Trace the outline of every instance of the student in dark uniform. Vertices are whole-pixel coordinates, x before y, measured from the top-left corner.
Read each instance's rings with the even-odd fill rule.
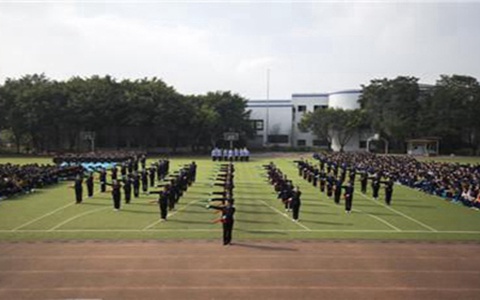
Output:
[[[371,188],[372,186],[372,195],[375,200],[378,200],[379,195],[380,183],[380,179],[378,175],[375,175],[372,179]]]
[[[81,176],[77,174],[73,188],[74,187],[76,199],[76,204],[78,204],[82,203],[83,199],[83,180]]]
[[[301,194],[301,192],[298,186],[293,190],[291,199],[290,199],[292,210],[292,216],[294,221],[299,221],[299,214],[301,203],[301,198],[300,200]]]
[[[134,172],[132,176],[132,181],[133,187],[134,197],[137,198],[139,197],[140,183],[140,177],[137,172]]]
[[[330,199],[331,198],[333,193],[333,189],[335,178],[333,175],[333,174],[330,173],[327,177],[326,180],[327,191],[327,195]]]
[[[381,182],[385,184],[385,202],[389,207],[391,204],[392,197],[393,191],[393,185],[394,183],[392,179],[387,180],[389,181],[383,182]]]
[[[368,181],[368,175],[366,171],[365,171],[363,172],[362,172],[360,177],[361,191],[364,194],[366,194]]]
[[[132,184],[131,179],[127,176],[123,181],[123,186],[125,197],[125,203],[128,204],[129,204],[131,200],[132,190]]]
[[[155,167],[151,167],[150,169],[149,167],[149,175],[150,183],[150,187],[154,187],[155,185],[155,181],[156,169]]]
[[[322,170],[321,170],[319,175],[320,179],[319,178],[320,182],[320,190],[322,193],[325,192],[326,180],[326,175],[324,171]]]
[[[345,188],[345,195],[344,193],[345,201],[345,209],[346,213],[350,213],[352,209],[353,199],[354,187],[353,182],[350,181]]]
[[[234,225],[234,220],[235,208],[231,202],[226,202],[228,203],[224,206],[218,206],[208,205],[207,208],[210,208],[219,210],[222,212],[222,216],[220,220],[217,220],[222,223],[223,227],[223,245],[231,245],[233,227]]]
[[[343,181],[341,179],[337,179],[335,182],[334,191],[334,200],[335,204],[340,204],[340,200],[342,193],[342,187]]]
[[[100,172],[99,178],[100,184],[100,189],[103,194],[106,190],[106,179],[107,175],[106,170],[102,168]]]
[[[170,195],[169,196],[170,190],[170,186],[171,185],[167,184],[162,191],[151,191],[150,194],[158,194],[159,196],[157,202],[159,206],[160,211],[160,215],[161,221],[165,221],[167,220],[168,210],[169,201]]]
[[[112,183],[106,183],[106,184],[111,186],[112,188],[112,193],[111,191],[113,201],[114,209],[114,211],[119,211],[121,206],[121,184],[116,180],[112,180]]]
[[[86,183],[88,196],[89,198],[93,197],[94,189],[94,178],[92,173],[89,173],[89,174],[86,179]]]
[[[141,173],[141,177],[142,191],[145,193],[147,193],[148,189],[148,176],[147,171],[143,168]]]

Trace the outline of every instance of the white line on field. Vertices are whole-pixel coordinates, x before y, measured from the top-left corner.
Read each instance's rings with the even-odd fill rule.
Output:
[[[170,213],[166,216],[169,217],[171,217],[177,213],[185,209],[192,204],[193,204],[202,200],[193,200],[189,202],[189,203],[177,210],[172,213]],[[141,230],[144,231],[149,230],[149,229],[162,221],[163,220],[159,219],[149,225],[148,225]]]
[[[75,204],[75,202],[73,202],[59,208],[52,211],[34,219],[15,228],[11,231],[15,231],[19,229],[27,226],[37,221],[54,214],[55,213],[66,208]]]
[[[392,228],[396,231],[400,232],[403,231],[392,224],[385,220],[379,217],[369,213],[363,211],[358,209],[353,209],[353,211],[357,211],[359,212],[367,215],[385,224],[391,228]]]
[[[91,210],[89,210],[85,212],[72,217],[60,223],[53,227],[46,231],[53,231],[58,228],[76,219],[81,217],[98,211],[103,210],[110,208],[111,207],[100,207],[102,208],[98,208]]]
[[[274,207],[270,206],[269,204],[262,200],[259,201],[261,202],[265,205],[279,214],[284,217],[301,227],[307,230],[307,231],[311,231],[311,229],[304,225],[299,222],[296,222],[292,219],[291,219],[283,213]]]
[[[17,227],[12,230],[14,231],[29,225],[37,221],[54,214],[55,213],[66,208],[75,204],[76,204],[76,202],[72,202],[55,210],[45,214],[28,222]],[[96,191],[93,195],[94,196],[99,193],[100,193],[100,191]]]
[[[359,192],[356,193],[376,204],[384,207],[416,223],[428,229],[433,232],[437,232],[437,230],[426,224],[407,215],[399,211],[392,208],[391,207],[373,199],[361,193],[357,193]]]

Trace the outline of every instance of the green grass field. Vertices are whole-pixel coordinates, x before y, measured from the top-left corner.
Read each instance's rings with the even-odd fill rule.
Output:
[[[292,158],[254,158],[250,163],[236,163],[235,177],[236,221],[234,229],[234,239],[359,239],[452,240],[480,240],[480,212],[400,186],[395,186],[392,207],[387,207],[382,202],[356,192],[353,201],[354,212],[349,215],[345,213],[343,203],[339,206],[297,175],[297,170]],[[74,191],[69,187],[71,183],[67,182],[26,195],[0,202],[0,240],[43,240],[96,239],[220,239],[222,226],[211,222],[219,216],[205,208],[210,192],[216,190],[211,184],[219,164],[204,158],[195,158],[198,165],[197,181],[180,200],[176,210],[170,213],[167,222],[159,222],[159,210],[157,205],[148,202],[156,199],[155,195],[142,195],[129,205],[123,204],[120,212],[113,212],[110,193],[96,193],[92,199],[85,198],[82,204],[74,205]],[[283,207],[268,183],[262,165],[274,160],[277,165],[303,192],[299,224],[294,222],[285,214]],[[49,159],[0,158],[0,163],[29,163],[33,162],[48,163]],[[175,159],[171,160],[171,172],[192,159]],[[99,189],[97,182],[95,188]]]

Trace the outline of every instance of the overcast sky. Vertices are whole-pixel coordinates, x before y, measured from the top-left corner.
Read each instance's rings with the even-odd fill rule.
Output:
[[[30,73],[44,73],[52,79],[66,79],[72,76],[111,75],[117,79],[128,78],[159,77],[183,94],[199,94],[214,90],[229,90],[251,99],[266,98],[266,72],[270,69],[270,99],[289,99],[292,93],[327,92],[356,88],[374,78],[393,77],[407,75],[419,77],[423,83],[434,83],[440,74],[466,74],[480,79],[480,2],[387,2],[259,3],[170,3],[151,1],[139,3],[116,1],[101,2],[32,1],[28,2],[0,2],[0,81]]]

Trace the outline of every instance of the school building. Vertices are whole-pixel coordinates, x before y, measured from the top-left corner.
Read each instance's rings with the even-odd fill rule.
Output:
[[[335,108],[339,108],[347,110],[360,108],[358,101],[361,94],[361,90],[354,89],[329,93],[299,94],[292,94],[291,99],[279,100],[249,100],[247,106],[251,113],[250,118],[256,131],[256,137],[248,143],[252,146],[271,146],[276,145],[290,147],[302,147],[302,146],[327,148],[329,143],[325,140],[320,140],[310,132],[304,133],[299,130],[298,125],[304,114],[318,109]],[[359,132],[353,136],[344,148],[345,151],[359,151],[366,150],[367,140],[371,134]],[[334,151],[341,149],[337,139],[333,138],[331,146]]]

